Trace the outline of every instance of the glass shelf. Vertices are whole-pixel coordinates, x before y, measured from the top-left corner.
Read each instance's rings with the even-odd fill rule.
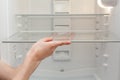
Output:
[[[109,16],[111,14],[17,14],[15,15],[19,17],[22,16],[26,16],[30,17],[34,16],[45,17],[84,17],[82,16],[87,17],[93,16],[91,17],[102,16]]]
[[[14,34],[7,39],[2,41],[2,43],[34,43],[42,38],[47,37],[53,37],[54,40],[69,40],[73,43],[118,43],[120,42],[120,38],[116,36],[109,32],[109,35],[106,34],[106,31],[101,31],[103,30],[98,31],[92,30],[87,30],[83,31],[83,30],[81,31],[22,31]]]

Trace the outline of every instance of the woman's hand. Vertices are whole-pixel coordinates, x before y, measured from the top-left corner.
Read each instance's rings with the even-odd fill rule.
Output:
[[[53,41],[53,39],[51,38],[46,38],[42,39],[33,45],[29,52],[28,52],[27,56],[28,56],[34,61],[38,61],[42,60],[47,57],[51,55],[55,49],[59,46],[66,45],[70,44],[70,41]]]
[[[59,46],[66,45],[70,44],[70,41],[53,41],[53,39],[51,38],[45,38],[43,39],[42,39],[33,45],[31,49],[29,50],[27,55],[23,63],[23,64],[20,65],[17,69],[17,71],[15,77],[14,76],[13,80],[28,80],[31,75],[35,70],[43,59],[51,55],[55,49]]]

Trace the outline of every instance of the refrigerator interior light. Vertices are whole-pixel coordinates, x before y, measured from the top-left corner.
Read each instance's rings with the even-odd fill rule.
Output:
[[[97,0],[98,5],[102,8],[109,8],[110,9],[117,5],[118,0]]]

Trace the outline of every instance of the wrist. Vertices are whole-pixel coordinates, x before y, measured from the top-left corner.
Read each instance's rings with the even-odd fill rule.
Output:
[[[38,52],[34,50],[31,50],[27,53],[26,58],[26,59],[30,61],[31,62],[40,62],[44,59],[42,55],[40,54],[42,53],[38,53]]]

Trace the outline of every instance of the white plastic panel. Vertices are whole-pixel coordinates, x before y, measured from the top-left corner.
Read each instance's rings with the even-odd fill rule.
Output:
[[[44,0],[45,1],[41,0],[17,0],[17,5],[16,9],[17,11],[15,12],[20,13],[25,13],[40,14],[49,14],[53,12],[67,12],[71,14],[90,14],[95,13],[95,8],[96,0],[61,0],[63,1],[57,0],[53,0],[55,2],[52,2],[52,0]],[[54,4],[55,3],[55,7],[51,4]],[[86,3],[89,3],[87,6]],[[45,4],[47,5],[44,5]]]
[[[53,0],[54,2],[53,1],[54,5],[53,4],[54,8],[54,13],[57,14],[57,13],[60,14],[65,13],[69,14],[70,12],[71,5],[70,4],[70,0]]]
[[[61,47],[57,48],[52,56],[53,60],[58,61],[68,61],[72,59],[71,54],[71,46],[63,46],[65,47]]]
[[[51,4],[51,0],[17,0],[17,1],[16,5],[17,3],[16,8],[16,13],[20,13],[24,14],[28,13],[39,14],[50,14],[51,12],[51,7],[52,9]],[[47,5],[44,5],[45,4]]]
[[[53,0],[29,0],[29,13],[38,14],[51,14],[52,12],[52,2],[51,1]]]
[[[71,2],[71,12],[69,13],[74,14],[91,14],[95,13],[95,1],[97,0],[70,0]],[[86,6],[86,4],[87,4],[87,5]]]
[[[94,17],[80,17],[76,18],[71,18],[71,25],[72,27],[73,25],[72,30],[94,30],[96,25],[96,18]],[[86,25],[86,23],[87,23],[87,24]]]
[[[27,26],[28,30],[34,31],[37,30],[37,31],[41,31],[45,30],[43,31],[48,30],[52,30],[52,19],[50,18],[46,18],[42,17],[44,18],[38,17],[28,17],[28,23],[27,21],[28,25],[27,23],[28,28]]]

